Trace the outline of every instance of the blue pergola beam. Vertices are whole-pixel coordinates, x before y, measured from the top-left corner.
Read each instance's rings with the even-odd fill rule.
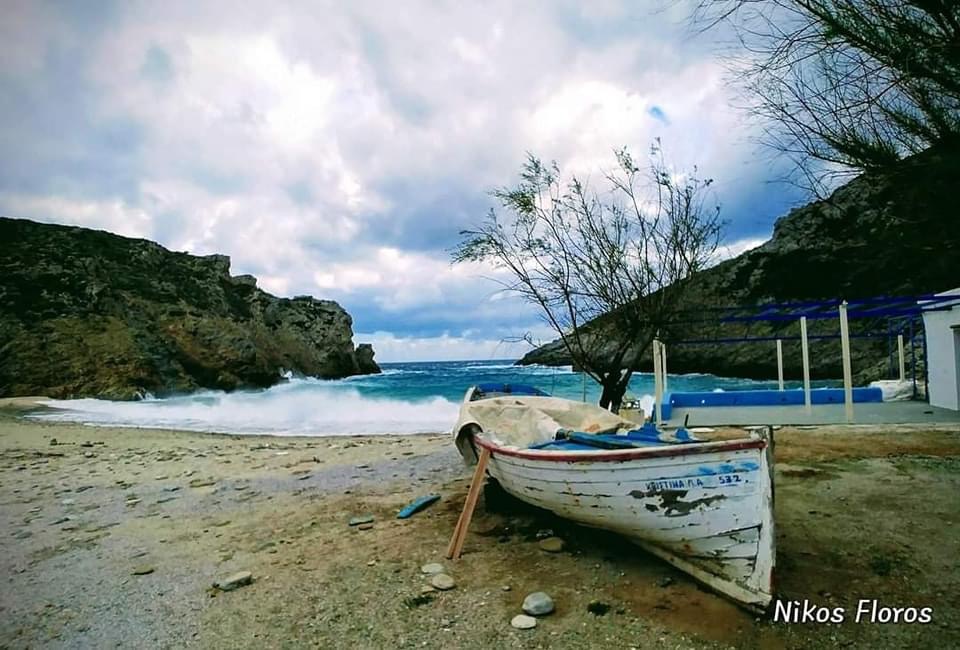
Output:
[[[757,337],[734,337],[699,339],[669,340],[670,345],[713,344],[757,342],[772,342],[777,340],[788,341],[797,341],[802,338],[799,336],[759,336]],[[849,338],[854,339],[884,338],[887,336],[886,332],[880,333],[871,333],[851,334]],[[808,340],[835,340],[840,338],[840,333],[836,334],[820,335],[808,335]]]
[[[671,320],[672,323],[741,322],[782,322],[796,320],[805,317],[810,320],[819,320],[837,318],[841,300],[820,300],[785,303],[770,303],[755,305],[694,308],[683,310],[677,314],[693,312],[718,314],[716,317],[709,317]],[[860,299],[848,301],[848,318],[889,318],[921,315],[925,312],[945,310],[960,303],[960,297],[953,295],[944,296],[936,295],[922,295],[918,296],[880,297]]]

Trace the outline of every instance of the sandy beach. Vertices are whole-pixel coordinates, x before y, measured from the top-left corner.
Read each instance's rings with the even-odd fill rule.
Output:
[[[847,609],[851,619],[837,625],[787,624],[751,615],[699,587],[692,579],[619,539],[498,501],[480,504],[462,560],[447,562],[442,555],[464,500],[470,475],[445,434],[322,438],[242,436],[53,424],[24,418],[32,399],[5,400],[0,409],[0,520],[2,527],[0,647],[395,648],[639,648],[960,647],[960,604],[958,600],[960,541],[955,533],[960,516],[960,432],[956,429],[851,427],[777,431],[776,518],[778,529],[778,588],[782,597]],[[858,599],[877,599],[882,605],[933,607],[932,623],[923,625],[853,623]],[[531,631],[509,626],[527,593],[542,590],[553,596],[557,610]],[[457,585],[449,591],[431,591],[421,565],[441,561]],[[415,497],[437,493],[442,500],[408,520],[397,520],[396,512]],[[252,573],[253,583],[225,593],[211,585],[243,570]],[[560,553],[544,552],[537,540],[552,533],[566,542]],[[350,518],[372,515],[373,526],[349,526]]]

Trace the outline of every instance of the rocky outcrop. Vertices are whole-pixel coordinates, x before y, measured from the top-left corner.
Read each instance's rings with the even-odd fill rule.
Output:
[[[831,197],[794,210],[776,222],[772,238],[759,247],[708,269],[697,277],[687,301],[687,307],[741,305],[820,299],[848,299],[933,293],[960,286],[960,217],[953,197],[960,178],[960,151],[945,148],[927,151],[902,162],[897,168],[885,173],[864,174],[835,191]],[[777,376],[773,341],[730,344],[671,345],[667,364],[671,372],[707,372],[728,376],[771,378]],[[666,339],[733,338],[741,336],[796,337],[799,329],[796,321],[780,323],[754,323],[749,325],[707,325],[678,327],[667,333]],[[853,343],[854,370],[860,383],[886,375],[887,339],[855,339]],[[839,341],[814,341],[811,345],[812,376],[831,379],[841,376]],[[570,364],[570,360],[556,341],[527,354],[519,363]],[[800,375],[800,345],[789,341],[784,346],[786,372],[795,379]],[[838,320],[811,321],[811,335],[838,333]],[[851,326],[857,331],[884,331],[887,323],[858,321]],[[649,359],[639,369],[651,370]]]
[[[230,259],[222,255],[197,256],[170,251],[153,242],[123,237],[100,231],[0,217],[0,396],[42,394],[58,397],[91,396],[129,400],[145,393],[163,394],[207,388],[227,390],[269,386],[283,380],[283,372],[329,379],[380,372],[369,344],[354,348],[351,316],[336,302],[309,297],[279,298],[258,289],[253,275],[230,276]]]

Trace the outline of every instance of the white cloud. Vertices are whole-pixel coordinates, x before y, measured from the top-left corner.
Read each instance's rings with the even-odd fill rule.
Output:
[[[510,299],[501,292],[501,283],[507,279],[505,272],[483,263],[451,264],[449,258],[440,255],[409,252],[389,247],[370,248],[355,260],[327,265],[324,270],[315,272],[312,277],[317,289],[347,294],[358,292],[370,292],[378,305],[386,312],[400,312],[432,305],[482,308],[483,304]]]
[[[714,257],[716,263],[735,257],[743,253],[758,247],[767,241],[767,238],[747,238],[725,243],[718,247]]]
[[[39,221],[75,225],[104,230],[129,237],[147,238],[151,236],[153,223],[151,215],[144,209],[130,205],[121,199],[93,200],[71,200],[55,196],[35,196],[0,193],[0,204],[4,205],[2,216],[21,218],[28,218]]]
[[[518,359],[532,349],[528,343],[504,339],[490,339],[445,335],[433,337],[399,337],[389,332],[374,332],[372,333],[357,333],[354,338],[359,342],[370,342],[376,352],[376,360],[380,362],[411,361],[430,361]]]

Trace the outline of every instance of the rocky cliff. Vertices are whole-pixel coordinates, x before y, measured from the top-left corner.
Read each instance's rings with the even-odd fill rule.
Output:
[[[902,162],[897,168],[886,173],[864,174],[835,191],[829,198],[796,209],[776,222],[772,238],[761,246],[704,271],[695,281],[686,306],[741,305],[816,299],[848,299],[933,293],[960,286],[960,217],[954,196],[960,184],[960,150],[930,150]],[[728,376],[775,378],[776,362],[773,341],[737,344],[675,345],[669,348],[668,367],[671,372],[708,372]],[[793,322],[774,324],[680,327],[665,336],[676,339],[735,337],[743,335],[797,337],[799,326]],[[854,371],[860,383],[887,375],[887,340],[860,339],[853,341]],[[841,375],[839,341],[816,341],[811,344],[812,376],[833,379]],[[556,341],[527,354],[520,363],[570,364],[570,360]],[[794,379],[800,376],[800,345],[792,340],[784,345],[786,373]],[[811,322],[811,335],[838,333],[837,320]],[[884,331],[886,322],[852,322],[852,331]],[[640,369],[650,370],[649,360]]]
[[[351,317],[336,302],[303,296],[290,299],[278,298],[258,289],[253,276],[230,276],[230,258],[221,255],[197,256],[170,251],[153,242],[82,228],[36,223],[28,220],[0,218],[0,396],[43,394],[56,397],[92,396],[115,399],[133,399],[145,393],[162,394],[207,388],[226,389],[269,386],[283,380],[282,371],[328,379],[379,372],[370,345],[353,346]]]

